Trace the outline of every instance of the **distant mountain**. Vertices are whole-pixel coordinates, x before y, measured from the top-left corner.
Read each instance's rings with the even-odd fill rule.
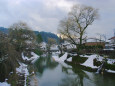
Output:
[[[1,31],[7,34],[9,30],[7,28],[1,27],[0,26],[0,31]]]
[[[43,31],[38,33],[41,34],[43,41],[47,43],[48,42],[48,38],[52,38],[56,40],[58,43],[59,39],[58,36],[56,34],[49,32],[45,32]]]
[[[37,35],[40,34],[42,37],[43,41],[47,43],[48,42],[48,38],[52,38],[56,40],[58,43],[59,39],[58,36],[55,34],[54,33],[41,31],[42,32],[36,31],[33,32]],[[1,27],[0,26],[0,31],[4,32],[4,33],[8,34],[9,30],[7,28]]]
[[[34,31],[34,32],[37,36],[39,33],[39,31]]]

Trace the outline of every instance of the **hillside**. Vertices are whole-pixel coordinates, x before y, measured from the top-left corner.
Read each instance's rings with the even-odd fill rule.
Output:
[[[8,29],[3,27],[0,27],[0,31],[5,32],[3,33],[8,33]]]
[[[37,35],[40,34],[41,34],[43,41],[44,42],[46,42],[47,44],[48,38],[53,38],[58,42],[59,39],[57,35],[55,34],[54,33],[41,31],[42,32],[36,31],[33,32]],[[9,31],[7,28],[1,27],[0,26],[0,31],[4,32],[4,33],[8,34],[8,30]]]

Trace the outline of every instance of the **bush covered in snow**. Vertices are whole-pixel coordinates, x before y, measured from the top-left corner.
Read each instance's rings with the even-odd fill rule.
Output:
[[[26,61],[31,60],[32,62],[36,62],[35,61],[39,56],[38,57],[35,53],[31,52],[36,48],[36,37],[34,33],[30,29],[27,25],[26,23],[20,22],[18,23],[16,23],[12,25],[9,29],[9,33],[7,34],[0,32],[0,82],[3,81],[1,82],[5,81],[6,78],[8,78],[8,81],[12,81],[10,82],[12,86],[17,86],[17,79],[18,79],[20,75],[18,77],[18,73],[20,73],[20,72],[16,70],[19,66],[20,69],[19,63],[24,63]],[[28,69],[26,68],[28,67],[24,68],[22,69]],[[29,58],[30,57],[32,58]],[[12,80],[13,79],[15,80]]]
[[[108,61],[105,63],[104,64],[105,69],[115,70],[115,64],[113,63],[114,64],[109,64]],[[102,63],[102,61],[100,61],[95,58],[94,61],[94,65],[99,67]]]

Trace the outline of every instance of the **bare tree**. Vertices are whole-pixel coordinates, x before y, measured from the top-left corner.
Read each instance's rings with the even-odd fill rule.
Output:
[[[11,45],[9,38],[10,39],[7,34],[0,32],[0,78],[1,76],[0,81],[4,81],[8,76],[11,71],[14,71],[12,72],[16,73],[16,67],[18,66],[18,62],[17,59],[18,61],[20,56],[22,56],[18,54],[18,51],[17,53],[14,47],[12,43]]]
[[[97,33],[98,37],[99,35],[98,41],[99,39],[100,43],[102,42],[106,42],[106,38],[107,40],[106,35],[106,34]]]
[[[46,46],[47,48],[48,53],[49,53],[51,49],[51,45],[52,47],[55,43],[56,45],[56,40],[52,38],[48,38],[48,42]]]
[[[106,44],[106,42],[107,38],[105,33],[104,35],[103,33],[103,37]]]
[[[10,39],[11,42],[15,47],[17,51],[22,51],[28,48],[29,49],[30,49],[34,48],[35,40],[36,42],[36,37],[33,31],[30,30],[30,28],[26,23],[22,22],[20,22],[13,24],[10,28],[9,32],[9,36],[11,40]]]
[[[60,21],[59,29],[58,29],[60,34],[69,39],[69,41],[73,44],[82,46],[80,45],[82,45],[82,41],[85,39],[84,35],[86,31],[86,30],[90,24],[91,25],[94,21],[94,20],[98,18],[98,10],[89,6],[79,5],[74,5],[69,13],[67,18]],[[79,41],[79,42],[75,40],[78,39]]]

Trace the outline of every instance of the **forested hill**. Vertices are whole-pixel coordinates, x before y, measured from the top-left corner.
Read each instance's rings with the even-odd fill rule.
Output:
[[[40,32],[40,33],[42,37],[43,41],[47,43],[48,42],[48,38],[54,38],[57,42],[59,40],[58,36],[53,33],[49,32],[45,32],[44,31]]]
[[[43,41],[47,43],[49,37],[50,38],[54,38],[57,42],[59,40],[58,36],[55,34],[54,33],[41,31],[42,32],[36,31],[34,31],[36,35],[41,34]],[[3,27],[0,27],[0,31],[1,31],[7,34],[8,33],[8,29]]]
[[[8,33],[8,29],[3,27],[0,27],[0,31],[5,32],[3,33]]]

